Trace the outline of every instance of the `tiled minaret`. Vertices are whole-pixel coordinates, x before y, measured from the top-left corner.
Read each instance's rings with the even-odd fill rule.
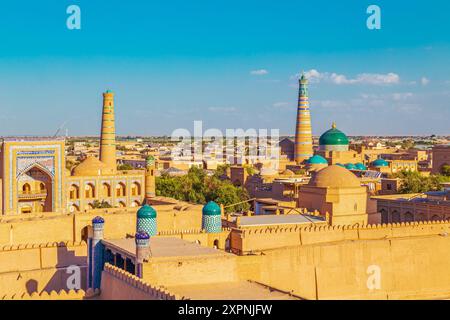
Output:
[[[115,127],[114,104],[114,93],[108,89],[103,95],[103,101],[102,124],[101,132],[100,153],[100,161],[104,163],[107,166],[109,173],[116,173],[117,168],[116,159],[116,148]]]
[[[308,94],[308,81],[303,72],[299,80],[299,95],[298,102],[297,117],[295,139],[295,162],[299,164],[313,156],[312,134],[311,123],[311,119],[309,107]]]

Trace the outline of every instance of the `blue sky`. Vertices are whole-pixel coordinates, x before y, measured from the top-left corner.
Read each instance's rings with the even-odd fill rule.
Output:
[[[193,130],[193,120],[203,120],[203,128],[278,128],[282,134],[294,133],[297,93],[296,74],[305,69],[311,77],[310,95],[314,134],[321,134],[335,120],[339,128],[348,134],[450,134],[450,1],[435,1],[432,6],[420,1],[345,0],[339,1],[191,0],[187,1],[43,0],[39,1],[3,1],[0,7],[0,135],[52,135],[64,121],[71,135],[98,134],[100,130],[101,92],[111,88],[116,94],[117,133],[121,135],[148,135],[169,134],[178,127]],[[382,14],[382,29],[371,31],[366,28],[366,9],[371,4],[379,4]],[[73,3],[81,8],[81,30],[67,30],[67,7]]]

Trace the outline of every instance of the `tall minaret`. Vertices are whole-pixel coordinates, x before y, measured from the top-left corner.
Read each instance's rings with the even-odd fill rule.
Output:
[[[299,164],[313,156],[312,134],[311,123],[311,119],[309,107],[308,94],[308,81],[303,72],[299,80],[299,95],[298,102],[297,117],[295,139],[295,162]]]
[[[102,125],[101,131],[100,154],[100,161],[107,165],[110,173],[116,173],[117,168],[116,157],[116,150],[115,127],[114,104],[114,93],[108,89],[103,95],[103,102]]]

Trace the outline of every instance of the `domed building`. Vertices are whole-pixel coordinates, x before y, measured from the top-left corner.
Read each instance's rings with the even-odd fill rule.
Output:
[[[319,155],[315,155],[311,157],[306,161],[306,166],[308,170],[308,171],[313,172],[318,171],[328,166],[328,161],[323,157]]]
[[[366,224],[368,219],[367,212],[367,191],[366,187],[361,186],[361,182],[352,172],[347,169],[337,165],[331,165],[315,173],[308,184],[300,187],[299,202],[299,207],[306,208],[311,211],[318,210],[323,215],[329,214],[331,224],[338,225]]]
[[[328,130],[320,136],[319,141],[319,150],[328,151],[348,151],[349,141],[346,135],[341,131],[337,129],[336,125],[333,121],[332,128]]]
[[[377,171],[383,173],[391,173],[391,167],[389,162],[382,158],[379,158],[375,160],[370,164],[370,169],[374,171]]]
[[[333,165],[340,164],[355,164],[359,162],[363,163],[362,155],[354,150],[349,149],[349,140],[345,133],[338,129],[335,122],[333,122],[332,127],[321,135],[319,139],[319,146],[318,150],[316,154],[321,156],[326,159],[328,163]]]

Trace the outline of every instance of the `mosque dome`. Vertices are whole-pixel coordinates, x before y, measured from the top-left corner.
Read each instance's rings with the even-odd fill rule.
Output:
[[[344,188],[351,188],[360,187],[360,182],[358,178],[351,172],[347,169],[337,165],[331,165],[317,172],[313,177],[308,184],[308,186],[319,187]]]
[[[143,231],[140,231],[136,233],[135,238],[135,239],[140,240],[147,240],[151,237],[150,236],[147,232]]]
[[[344,167],[345,169],[345,165],[340,163],[338,163],[335,165],[342,167]]]
[[[348,150],[349,141],[346,135],[341,131],[336,128],[336,123],[332,123],[332,128],[328,130],[320,136],[319,141],[320,149],[325,150],[334,150],[339,151],[344,150]]]
[[[156,218],[157,214],[156,210],[154,208],[147,204],[144,204],[137,212],[137,218]]]
[[[307,160],[307,164],[328,164],[327,160],[321,156],[319,155],[314,155]]]
[[[355,165],[356,169],[364,171],[368,169],[367,168],[363,163],[356,163]]]
[[[372,166],[375,167],[385,167],[389,166],[388,162],[385,160],[381,158],[378,159],[372,162]]]
[[[349,170],[357,170],[357,168],[355,164],[351,163],[347,163],[346,165],[345,163],[345,168]]]
[[[83,161],[73,169],[72,174],[75,176],[98,176],[102,174],[102,170],[106,170],[107,166],[95,157],[91,156],[89,156]]]
[[[215,202],[214,201],[210,201],[204,206],[202,210],[202,214],[208,216],[216,216],[221,215],[221,209],[219,205]]]
[[[92,221],[93,224],[103,224],[105,222],[103,218],[101,216],[97,216],[93,218]]]

